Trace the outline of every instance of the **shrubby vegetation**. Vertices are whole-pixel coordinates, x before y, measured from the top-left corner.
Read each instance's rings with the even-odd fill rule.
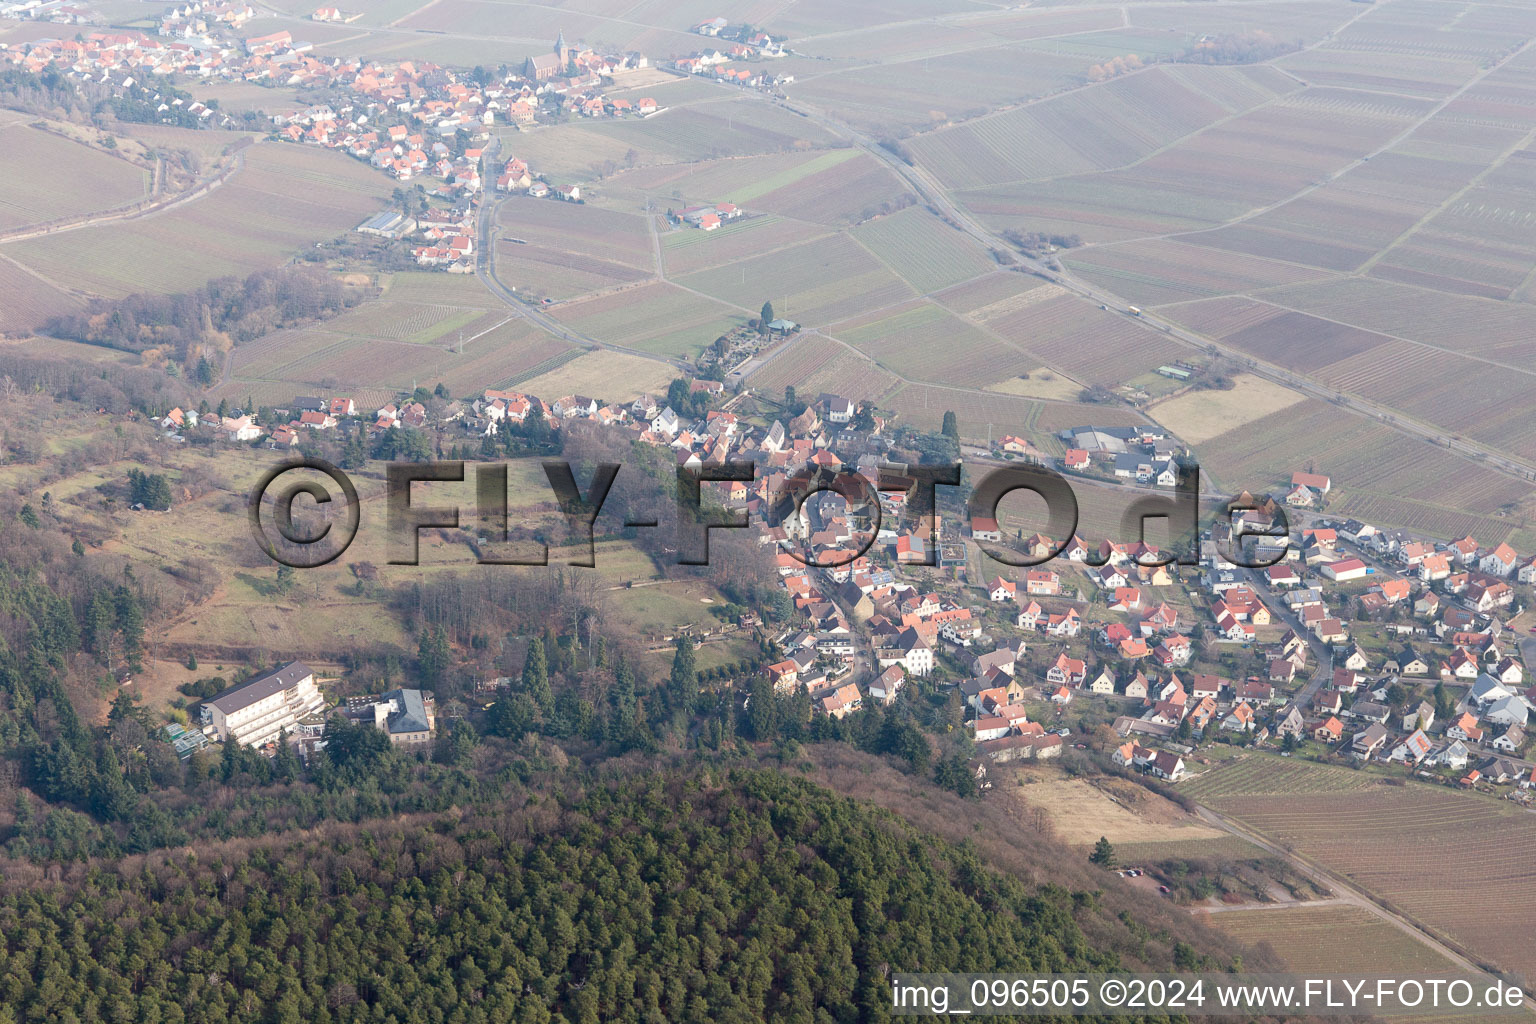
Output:
[[[1281,41],[1266,31],[1257,29],[1244,32],[1226,33],[1204,37],[1178,58],[1186,62],[1210,64],[1244,64],[1262,62],[1298,49],[1301,43]]]
[[[277,329],[332,316],[361,300],[361,296],[345,288],[334,276],[314,268],[286,267],[254,272],[244,279],[217,278],[193,292],[176,294],[136,293],[117,300],[95,300],[84,313],[51,318],[43,327],[45,334],[135,352],[156,348],[167,349],[178,362],[188,362],[193,356],[226,351],[231,345],[251,340]]]

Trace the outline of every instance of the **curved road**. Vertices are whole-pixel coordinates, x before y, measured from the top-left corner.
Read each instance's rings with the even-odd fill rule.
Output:
[[[1197,349],[1217,352],[1240,363],[1255,374],[1374,419],[1402,432],[1448,449],[1498,471],[1523,480],[1536,480],[1536,466],[1458,436],[1449,436],[1440,428],[1408,419],[1400,412],[1334,389],[1280,367],[1258,360],[1154,315],[1144,313],[1138,317],[1144,325]],[[816,109],[775,95],[772,102],[850,141],[883,162],[911,186],[931,207],[962,231],[986,247],[1014,255],[1031,273],[1099,304],[1128,315],[1131,305],[1124,299],[1078,281],[1065,271],[1053,269],[1043,261],[1020,254],[1005,239],[983,226],[950,199],[943,187],[924,167],[909,164],[862,133]]]
[[[503,199],[487,191],[482,198],[479,219],[475,272],[478,279],[494,294],[519,314],[549,333],[578,346],[594,350],[609,350],[665,363],[685,372],[694,370],[693,364],[687,361],[601,341],[570,329],[535,305],[525,300],[498,278],[495,268],[495,213]],[[493,137],[483,150],[488,174],[500,149],[500,137]]]

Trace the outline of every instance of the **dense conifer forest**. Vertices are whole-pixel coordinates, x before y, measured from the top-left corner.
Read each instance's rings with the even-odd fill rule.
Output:
[[[506,806],[127,858],[52,882],[25,873],[7,880],[0,913],[0,1020],[179,1022],[321,1022],[876,1021],[888,1018],[890,972],[1113,969],[1118,959],[1086,942],[1075,915],[1094,913],[1095,894],[1047,886],[1036,891],[985,866],[974,851],[922,835],[896,818],[770,770],[667,772],[642,778],[508,780]]]

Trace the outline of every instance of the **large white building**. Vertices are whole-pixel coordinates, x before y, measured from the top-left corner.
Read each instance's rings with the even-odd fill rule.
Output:
[[[213,728],[220,742],[236,742],[246,746],[259,746],[276,739],[284,729],[293,734],[300,719],[319,711],[325,706],[325,701],[315,682],[313,671],[302,662],[292,662],[225,691],[203,703],[202,714],[204,723]]]

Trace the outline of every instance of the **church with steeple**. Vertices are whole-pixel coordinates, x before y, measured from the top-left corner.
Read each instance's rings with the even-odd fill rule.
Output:
[[[524,76],[530,80],[541,81],[562,75],[573,62],[579,62],[591,55],[591,49],[568,46],[561,30],[549,54],[530,56],[525,63]]]

